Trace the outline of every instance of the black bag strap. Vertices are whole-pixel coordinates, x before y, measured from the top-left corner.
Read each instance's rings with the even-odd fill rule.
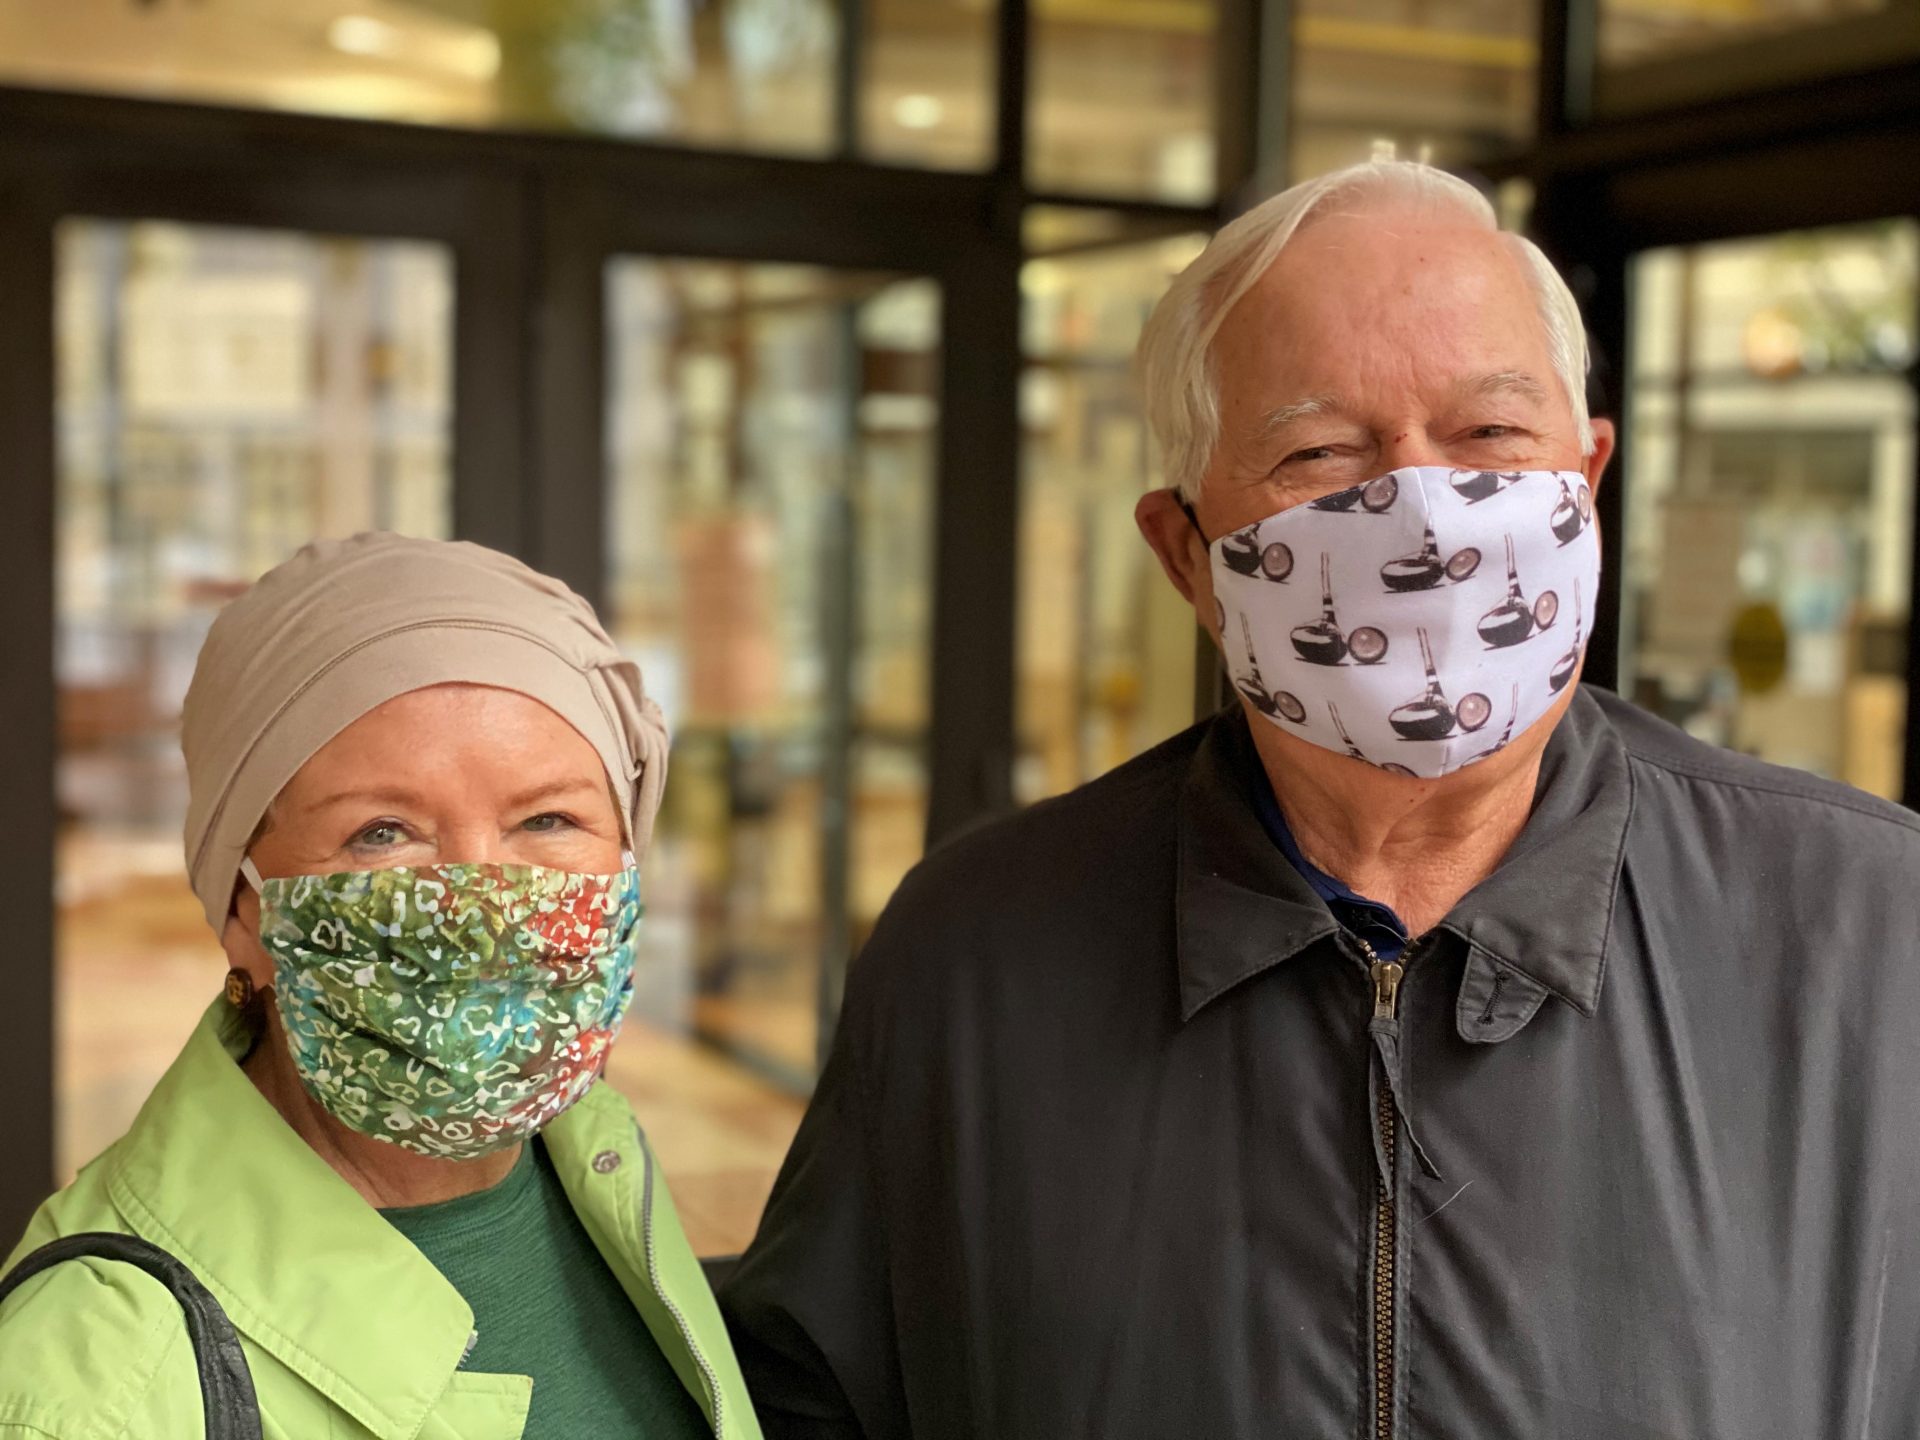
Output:
[[[66,1260],[94,1256],[134,1265],[161,1283],[181,1306],[194,1352],[203,1399],[206,1440],[262,1440],[262,1425],[254,1386],[238,1335],[217,1301],[184,1263],[165,1250],[135,1235],[110,1232],[85,1232],[61,1237],[28,1254],[0,1283],[0,1304],[27,1279]]]

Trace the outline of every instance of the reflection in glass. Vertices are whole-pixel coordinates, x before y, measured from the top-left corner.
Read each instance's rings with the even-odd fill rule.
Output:
[[[1599,9],[1599,59],[1605,66],[1628,66],[1643,61],[1691,55],[1742,42],[1774,36],[1888,8],[1885,0],[1743,0],[1736,4],[1702,3],[1698,0],[1602,0]]]
[[[449,528],[452,259],[440,245],[141,223],[68,220],[57,235],[56,672],[59,726],[56,879],[59,1004],[58,1147],[62,1178],[119,1135],[219,988],[226,963],[185,881],[180,843],[187,793],[177,734],[179,711],[201,642],[219,605],[311,538],[382,528],[437,537]]]
[[[1919,227],[1905,220],[1646,253],[1635,262],[1625,622],[1622,686],[1633,698],[1707,740],[1900,798],[1911,551],[1914,393],[1904,369],[1912,363]]]
[[[866,0],[862,7],[866,24],[861,128],[863,153],[876,159],[942,169],[984,169],[990,162],[995,139],[995,61],[996,5],[990,0]]]
[[[1403,157],[1428,159],[1447,168],[1469,167],[1520,148],[1532,137],[1538,6],[1528,0],[1306,0],[1294,9],[1294,119],[1290,177],[1299,181],[1367,159],[1384,141]]]
[[[937,291],[930,283],[794,266],[622,258],[610,265],[609,621],[618,642],[638,660],[674,726],[672,778],[648,868],[649,903],[637,1009],[656,1020],[688,1029],[798,1090],[811,1085],[845,966],[924,842]],[[776,1153],[755,1180],[762,1198]]]
[[[125,4],[88,0],[78,4],[0,5],[0,81],[429,124],[573,130],[756,150],[823,154],[833,143],[833,74],[839,11],[832,0],[500,0],[484,5],[420,4],[396,0],[358,0],[352,4]]]
[[[1220,0],[1155,0],[1149,4],[1088,0],[1043,0],[1033,7],[1030,36],[1029,179],[1036,189],[1203,204],[1215,197],[1215,46]]]
[[[1192,722],[1197,635],[1192,610],[1165,581],[1132,520],[1139,495],[1162,482],[1149,446],[1130,366],[1143,321],[1175,272],[1197,255],[1205,237],[1189,236],[1029,262],[1023,274],[1026,366],[1022,391],[1023,453],[1018,648],[1018,798],[1029,801],[1066,790],[1113,767]]]

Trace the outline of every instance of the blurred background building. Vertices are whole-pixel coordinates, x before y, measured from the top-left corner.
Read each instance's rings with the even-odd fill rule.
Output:
[[[1588,672],[1705,738],[1914,803],[1920,793],[1913,648],[1920,9],[1912,0],[118,0],[13,0],[0,8],[0,529],[5,957],[0,1073],[10,1102],[0,1232],[120,1131],[217,987],[224,965],[181,875],[178,711],[199,643],[218,605],[309,537],[379,527],[475,539],[516,552],[592,597],[676,721],[673,779],[649,873],[642,993],[610,1074],[639,1104],[701,1249],[730,1252],[747,1240],[830,1036],[846,968],[898,880],[931,841],[987,814],[1065,790],[1177,731],[1218,700],[1213,662],[1131,526],[1133,500],[1157,481],[1128,367],[1146,311],[1220,221],[1275,188],[1392,146],[1474,175],[1565,264],[1599,343],[1598,408],[1622,418],[1623,453],[1601,495],[1609,569]]]

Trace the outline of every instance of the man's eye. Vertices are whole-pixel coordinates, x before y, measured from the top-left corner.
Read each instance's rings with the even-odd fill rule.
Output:
[[[1331,458],[1332,454],[1330,447],[1309,447],[1289,454],[1282,463],[1291,464],[1302,462],[1309,462]]]
[[[1495,424],[1476,426],[1471,433],[1473,438],[1480,439],[1503,439],[1518,433],[1515,427]]]

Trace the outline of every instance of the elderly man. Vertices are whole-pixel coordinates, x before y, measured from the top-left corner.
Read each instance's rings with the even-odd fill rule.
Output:
[[[1611,427],[1584,414],[1582,329],[1566,286],[1468,187],[1427,168],[1386,162],[1296,187],[1235,222],[1171,288],[1142,343],[1151,414],[1176,489],[1141,502],[1140,528],[1229,661],[1238,705],[1077,792],[955,841],[907,880],[855,972],[836,1049],[753,1246],[722,1299],[770,1435],[890,1437],[1502,1437],[1816,1440],[1920,1435],[1920,820],[1851,790],[1706,747],[1576,680],[1600,566],[1590,500],[1611,448]]]

